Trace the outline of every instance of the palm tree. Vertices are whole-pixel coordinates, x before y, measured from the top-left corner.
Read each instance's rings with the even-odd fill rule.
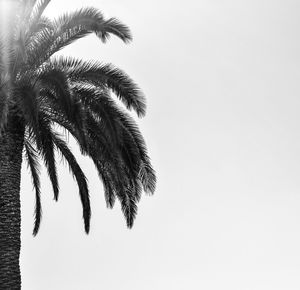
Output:
[[[137,204],[143,191],[152,195],[155,189],[156,177],[148,156],[144,140],[135,122],[126,110],[134,110],[138,116],[144,116],[146,107],[143,94],[127,74],[111,64],[103,64],[97,61],[84,61],[68,57],[58,57],[53,55],[69,44],[94,32],[104,43],[112,34],[127,43],[132,39],[129,29],[115,18],[106,19],[96,8],[84,8],[74,12],[65,14],[54,20],[49,19],[42,14],[51,0],[10,0],[5,3],[11,7],[14,16],[7,17],[5,26],[0,26],[0,198],[0,289],[20,289],[21,283],[19,262],[20,244],[20,176],[23,155],[27,161],[35,190],[35,218],[33,236],[38,233],[41,220],[40,181],[39,177],[40,159],[44,162],[52,184],[55,201],[59,196],[59,187],[56,168],[55,151],[59,153],[68,165],[71,172],[77,182],[82,206],[85,233],[89,233],[91,212],[87,179],[66,141],[66,135],[70,134],[77,142],[82,154],[91,158],[102,181],[107,207],[112,208],[117,198],[120,202],[128,227],[132,227],[137,211]],[[126,109],[116,103],[115,97],[125,104]],[[0,0],[0,9],[4,1]]]

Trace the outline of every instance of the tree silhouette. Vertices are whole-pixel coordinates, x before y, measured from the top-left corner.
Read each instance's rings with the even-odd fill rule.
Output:
[[[112,208],[117,198],[120,202],[128,227],[132,227],[137,211],[137,204],[143,191],[152,195],[155,189],[156,177],[148,156],[145,143],[136,123],[126,110],[134,110],[139,117],[144,116],[146,108],[144,96],[138,87],[126,73],[111,64],[103,64],[97,61],[84,61],[68,57],[56,57],[55,53],[75,41],[92,33],[96,34],[104,43],[112,34],[126,43],[132,39],[129,29],[115,18],[106,19],[96,8],[84,8],[71,13],[67,13],[53,20],[47,18],[42,14],[51,0],[16,0],[6,2],[13,13],[6,17],[6,25],[0,27],[0,166],[0,289],[20,289],[21,283],[19,262],[20,244],[20,188],[21,166],[23,154],[27,161],[35,191],[36,206],[33,234],[37,234],[41,223],[40,178],[40,160],[43,161],[52,184],[55,201],[59,196],[59,188],[56,165],[55,152],[59,152],[68,165],[71,172],[77,182],[82,205],[85,232],[89,232],[91,212],[87,179],[66,141],[66,134],[71,134],[77,142],[82,154],[91,158],[102,181],[107,207]],[[126,109],[116,103],[115,98],[121,99]],[[4,2],[0,0],[0,9],[4,7]]]

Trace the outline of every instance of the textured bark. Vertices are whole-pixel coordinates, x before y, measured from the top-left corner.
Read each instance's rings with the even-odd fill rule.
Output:
[[[21,289],[21,282],[19,261],[20,249],[20,236],[21,232],[20,225],[21,221],[20,208],[20,190],[21,168],[24,130],[22,123],[15,118],[9,118],[7,127],[0,137],[0,290],[6,290]]]

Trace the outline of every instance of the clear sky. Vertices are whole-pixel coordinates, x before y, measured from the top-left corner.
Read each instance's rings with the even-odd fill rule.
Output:
[[[114,38],[104,45],[94,37],[86,38],[61,52],[65,54],[112,63],[125,70],[140,86],[147,96],[148,110],[147,116],[139,121],[158,177],[157,191],[153,197],[144,196],[140,204],[138,216],[133,230],[127,230],[119,206],[112,210],[106,209],[101,184],[91,163],[83,158],[79,159],[89,179],[92,203],[91,235],[86,236],[83,230],[80,202],[76,185],[66,168],[60,167],[61,198],[58,203],[53,202],[51,187],[47,177],[43,178],[43,218],[40,233],[35,239],[31,236],[33,220],[34,198],[30,178],[23,165],[22,193],[22,245],[21,264],[24,290],[84,290],[167,290],[199,290],[251,290],[300,289],[300,85],[300,2],[296,0],[192,0],[182,1],[174,0],[146,1],[130,0],[66,1],[52,0],[47,13],[51,16],[85,6],[98,7],[107,17],[116,16],[131,28],[135,40],[129,46]]]

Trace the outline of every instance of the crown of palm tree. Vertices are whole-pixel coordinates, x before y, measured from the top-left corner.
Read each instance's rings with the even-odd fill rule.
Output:
[[[0,129],[4,130],[9,120],[10,115],[18,116],[24,125],[24,151],[32,177],[36,198],[34,235],[38,232],[41,220],[40,181],[39,177],[40,159],[44,162],[52,184],[55,201],[59,195],[59,187],[56,168],[55,151],[59,152],[68,165],[78,185],[83,211],[85,231],[89,232],[91,212],[87,179],[71,151],[64,136],[58,128],[64,128],[65,135],[70,133],[77,142],[82,154],[91,158],[103,183],[106,202],[108,207],[113,208],[116,197],[120,202],[128,227],[132,227],[137,210],[137,203],[140,199],[142,191],[152,194],[155,189],[156,177],[148,156],[144,140],[133,118],[115,101],[115,97],[121,100],[129,110],[134,110],[138,116],[145,116],[145,99],[141,91],[126,73],[111,64],[105,64],[95,61],[84,61],[68,57],[54,57],[55,53],[76,40],[94,32],[104,43],[112,34],[127,43],[132,39],[129,29],[115,18],[106,19],[96,8],[85,8],[71,13],[67,13],[56,19],[50,20],[42,14],[51,0],[15,0],[14,15],[7,26],[8,31],[0,36],[0,114]]]

